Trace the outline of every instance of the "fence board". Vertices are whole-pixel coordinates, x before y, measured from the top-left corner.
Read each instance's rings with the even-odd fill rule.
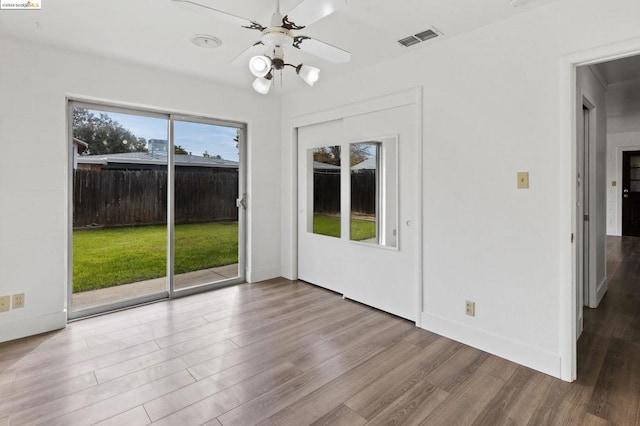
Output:
[[[165,224],[167,217],[167,172],[152,170],[74,170],[74,227],[85,227],[89,225],[118,226]],[[238,196],[238,171],[234,169],[209,169],[205,172],[177,171],[175,179],[175,222],[180,223],[237,220],[238,214],[235,202]]]
[[[363,170],[351,173],[351,212],[366,215],[374,215],[376,212],[376,174],[375,170]],[[340,212],[340,173],[314,173],[314,185],[313,192],[315,213],[336,214]]]

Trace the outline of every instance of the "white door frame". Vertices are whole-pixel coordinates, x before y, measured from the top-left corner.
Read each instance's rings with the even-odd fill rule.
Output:
[[[598,47],[563,56],[560,61],[560,136],[559,145],[560,189],[559,194],[561,202],[560,207],[559,235],[560,247],[560,275],[561,279],[560,304],[560,349],[561,364],[560,366],[561,378],[566,381],[574,381],[577,377],[577,329],[576,325],[577,315],[577,281],[576,272],[578,251],[573,241],[578,226],[582,226],[577,221],[577,194],[575,182],[577,167],[576,161],[577,157],[576,107],[577,107],[576,67],[607,61],[640,54],[640,38]]]
[[[416,316],[416,326],[421,327],[423,299],[423,241],[422,212],[423,208],[422,189],[422,139],[423,135],[422,122],[422,86],[411,89],[405,90],[351,104],[339,106],[331,109],[307,114],[292,118],[287,129],[292,135],[292,167],[290,178],[293,183],[291,190],[292,197],[292,211],[290,227],[291,231],[291,256],[292,274],[294,279],[298,279],[298,164],[298,128],[321,123],[360,115],[407,105],[415,105],[417,133],[420,137],[416,154],[419,159],[419,180],[416,184],[415,194],[421,211],[414,213],[419,219],[415,229],[417,233],[421,236],[418,251],[415,255],[417,268],[415,280],[416,284],[415,292],[418,302]]]

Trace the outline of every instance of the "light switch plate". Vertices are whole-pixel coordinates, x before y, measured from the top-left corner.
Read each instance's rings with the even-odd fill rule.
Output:
[[[8,312],[10,309],[10,296],[6,295],[8,296],[0,296],[0,312]]]
[[[528,189],[529,187],[529,173],[527,172],[518,172],[517,175],[517,188],[520,189]]]

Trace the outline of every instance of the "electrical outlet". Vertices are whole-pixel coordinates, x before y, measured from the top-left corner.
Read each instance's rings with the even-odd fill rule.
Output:
[[[24,308],[25,304],[25,297],[24,293],[19,293],[21,294],[14,294],[12,297],[12,307],[13,309],[20,308]]]
[[[475,315],[475,302],[467,300],[465,303],[465,314],[474,317]]]
[[[10,310],[10,296],[1,296],[0,299],[0,312],[6,312]]]

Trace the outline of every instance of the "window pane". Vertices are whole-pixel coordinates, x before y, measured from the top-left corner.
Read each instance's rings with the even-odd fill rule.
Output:
[[[166,149],[151,150],[152,140],[167,139],[167,120],[139,115],[103,111],[74,107],[73,112],[73,279],[72,311],[79,311],[166,292],[167,230],[167,164]]]
[[[398,136],[382,137],[375,141],[357,142],[350,145],[351,216],[350,221],[350,240],[390,247],[397,247],[398,189],[398,171],[397,164],[398,152]]]
[[[232,279],[239,276],[238,261],[239,250],[238,239],[238,209],[235,201],[239,198],[239,165],[238,128],[203,123],[182,121],[175,120],[174,125],[175,165],[175,194],[174,241],[175,245],[174,286],[176,290]]]
[[[378,234],[379,176],[379,162],[380,142],[365,142],[350,144],[351,186],[351,205],[350,238],[356,241],[378,244]]]
[[[313,233],[323,235],[340,238],[341,234],[341,206],[340,173],[341,169],[340,150],[340,146],[325,146],[311,149],[313,161],[313,189],[312,193],[313,201]]]

